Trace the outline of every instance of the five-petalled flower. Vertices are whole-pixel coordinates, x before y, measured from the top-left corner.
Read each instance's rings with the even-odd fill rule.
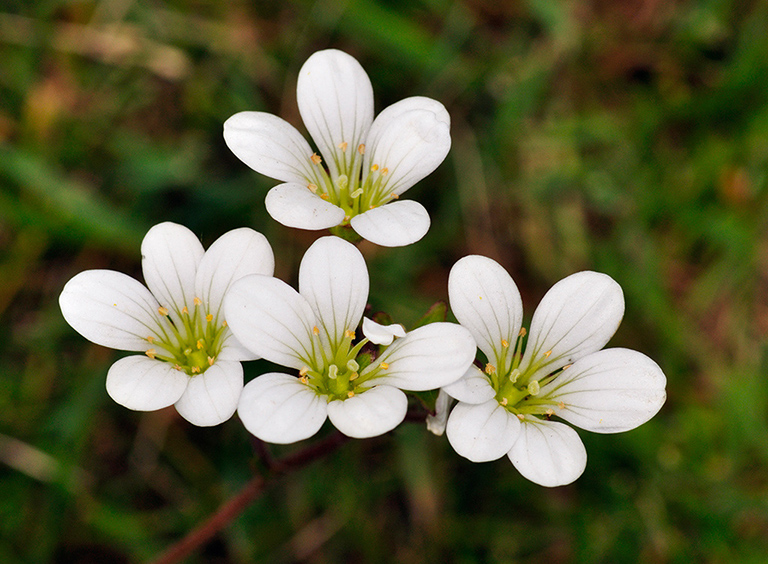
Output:
[[[196,236],[187,228],[177,224],[167,222],[151,227],[141,245],[143,272],[147,287],[125,274],[109,270],[89,270],[76,275],[65,285],[59,300],[63,316],[73,328],[90,341],[106,347],[144,353],[123,358],[112,365],[107,376],[107,392],[118,403],[133,410],[150,411],[173,405],[185,419],[199,426],[217,425],[234,415],[243,386],[243,372],[240,361],[257,358],[239,344],[226,324],[222,309],[222,301],[229,287],[240,277],[252,274],[272,276],[275,258],[264,235],[247,228],[236,229],[223,235],[205,251]]]
[[[646,422],[658,412],[666,398],[666,378],[656,362],[639,352],[621,348],[602,349],[615,332],[623,316],[624,302],[621,287],[607,275],[588,271],[576,273],[555,284],[544,297],[534,314],[525,347],[526,331],[522,327],[522,299],[510,275],[497,262],[474,254],[459,260],[451,270],[449,278],[449,303],[458,321],[470,331],[487,361],[483,370],[473,366],[460,381],[442,389],[459,402],[449,414],[445,431],[450,443],[459,454],[475,462],[495,460],[506,454],[524,477],[538,484],[551,487],[570,483],[581,475],[586,465],[586,451],[577,433],[570,427],[551,418],[559,418],[583,429],[600,433],[617,433],[632,429]]]
[[[405,418],[408,400],[402,390],[421,391],[434,389],[454,382],[463,376],[474,359],[476,348],[470,332],[458,324],[442,322],[432,323],[407,333],[398,325],[382,326],[369,320],[363,325],[367,338],[356,340],[356,334],[368,297],[369,279],[365,261],[355,246],[335,236],[319,238],[306,252],[299,268],[299,292],[276,278],[255,275],[242,278],[232,286],[223,304],[230,327],[243,345],[265,359],[296,370],[298,375],[272,372],[257,377],[245,385],[238,409],[239,416],[247,429],[258,438],[270,443],[291,443],[313,436],[328,418],[342,433],[355,438],[373,437],[392,430]],[[362,350],[368,342],[385,346],[376,357]]]
[[[297,87],[297,101],[302,118],[320,153],[315,153],[301,134],[287,122],[272,114],[251,111],[235,114],[224,123],[224,139],[233,153],[254,170],[284,183],[272,188],[266,198],[266,208],[274,219],[287,226],[315,230],[349,225],[361,237],[382,246],[408,245],[422,238],[429,229],[430,217],[422,205],[412,200],[398,200],[404,192],[437,168],[447,155],[451,142],[449,130],[450,117],[442,104],[427,97],[410,97],[391,105],[373,119],[374,107],[372,85],[362,66],[351,56],[336,49],[315,52],[300,69]]]

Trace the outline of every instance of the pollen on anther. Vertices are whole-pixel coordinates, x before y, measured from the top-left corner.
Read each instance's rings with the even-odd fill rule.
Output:
[[[214,362],[215,362],[215,358],[210,356],[207,357],[207,358],[209,366],[213,366]]]
[[[487,363],[484,370],[486,374],[491,375],[495,373],[497,368],[493,365],[489,363]]]
[[[543,354],[544,358],[548,358],[552,353],[552,350],[548,350]]]
[[[152,343],[157,339],[153,336],[151,335],[146,338],[146,339],[148,342]]]
[[[345,330],[345,334],[344,332],[345,337],[352,338],[356,337],[355,336],[355,332],[351,330]]]
[[[385,362],[383,362],[379,365],[381,369],[386,370],[389,368],[389,364]]]
[[[393,192],[393,193],[390,194],[390,198],[394,200],[395,200],[399,199],[399,195]]]
[[[314,152],[310,158],[310,159],[315,165],[319,165],[322,161],[322,158],[318,155],[315,153]]]
[[[355,380],[359,377],[359,373],[358,372],[354,372],[350,375],[349,380],[350,382]]]
[[[317,326],[313,326],[312,331],[313,335],[319,335],[320,332],[318,327]]]
[[[388,173],[389,172],[387,167],[385,167],[380,170],[382,176],[386,176]]]
[[[195,306],[199,306],[202,304],[202,300],[200,298],[196,297],[194,297],[193,300],[193,302]]]
[[[348,147],[348,143],[346,142],[340,142],[337,147],[343,152],[345,152],[346,151]]]
[[[191,368],[191,372],[194,373],[200,373],[200,368],[198,366],[194,366]]]
[[[500,403],[501,406],[505,406],[508,405],[508,398],[504,397]]]
[[[203,340],[201,339],[197,341],[196,346],[198,350],[202,349],[204,346]]]
[[[527,331],[525,327],[522,327],[519,332],[518,336],[520,337],[524,337],[527,333]]]
[[[212,314],[208,314],[207,316],[206,314],[206,321],[210,323],[213,319],[213,315]]]
[[[565,403],[561,401],[561,402],[558,403],[558,407],[561,409],[565,409],[566,407]]]
[[[187,306],[184,306],[181,311],[182,314],[189,314],[189,312]]]
[[[318,189],[318,186],[314,184],[311,183],[307,185],[307,187],[311,192],[316,193]]]
[[[525,416],[523,414],[519,413],[518,415],[517,413],[517,417],[520,421],[524,421],[525,420]]]
[[[183,369],[180,365],[176,364],[173,368],[178,371],[182,371]]]
[[[503,348],[507,348],[509,347],[509,343],[506,339],[502,339],[501,344]]]
[[[347,393],[347,397],[350,398],[351,398],[355,395],[354,391],[351,391],[351,390]]]
[[[158,313],[163,316],[167,316],[168,314],[169,313],[167,308],[161,306],[161,307],[158,308]]]
[[[326,193],[322,193],[321,192],[320,197],[325,200],[329,200],[329,195]]]
[[[310,369],[306,366],[304,366],[300,369],[299,374],[301,377],[305,377],[309,370]]]
[[[308,384],[308,379],[305,375],[301,375],[299,379],[303,384]]]
[[[148,349],[145,354],[150,358],[153,359],[155,359],[156,354],[156,350],[154,349]]]
[[[360,144],[357,149],[358,151],[361,155],[365,153],[365,144]]]
[[[550,417],[554,415],[554,410],[550,408],[546,410],[546,415]]]
[[[379,165],[377,164],[373,164],[370,168],[371,172],[374,172],[378,170],[379,169]]]

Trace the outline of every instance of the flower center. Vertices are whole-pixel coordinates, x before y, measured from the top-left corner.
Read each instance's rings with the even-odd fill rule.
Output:
[[[342,208],[346,215],[343,225],[348,224],[351,218],[364,212],[387,203],[399,197],[396,193],[387,190],[389,168],[373,163],[368,170],[363,170],[365,144],[360,144],[350,160],[347,155],[348,143],[343,142],[338,145],[338,150],[334,155],[334,163],[337,172],[332,172],[322,164],[322,158],[314,153],[310,158],[315,181],[307,185],[308,189],[320,197]]]
[[[170,363],[178,370],[183,371],[192,376],[203,373],[214,364],[216,358],[220,353],[228,330],[226,322],[219,323],[211,314],[206,312],[200,299],[195,297],[193,310],[191,314],[186,306],[179,312],[172,316],[166,307],[161,307],[157,310],[160,315],[157,334],[146,338],[152,347],[145,352],[151,358]]]

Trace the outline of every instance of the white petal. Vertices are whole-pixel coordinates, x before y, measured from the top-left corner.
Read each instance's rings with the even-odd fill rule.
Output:
[[[349,173],[351,163],[372,122],[373,116],[373,91],[370,80],[359,62],[351,56],[339,50],[325,50],[314,53],[304,64],[299,73],[297,88],[297,101],[301,115],[306,127],[319,149],[333,176]],[[338,146],[347,143],[345,152]]]
[[[213,322],[218,326],[223,320],[219,316],[223,298],[233,282],[249,274],[260,274],[270,276],[274,273],[274,255],[266,238],[261,234],[249,228],[239,228],[226,233],[214,242],[205,253],[198,267],[195,285],[195,295],[201,299],[205,305],[207,312],[214,316]]]
[[[210,426],[217,425],[229,419],[235,413],[243,387],[243,372],[241,364],[237,362],[217,360],[215,364],[202,373],[190,378],[185,392],[175,404],[177,411],[189,422],[198,426]]]
[[[404,393],[398,389],[390,386],[377,386],[345,400],[333,400],[328,405],[328,417],[336,428],[347,436],[354,438],[367,438],[381,435],[395,428],[404,419],[407,409],[407,399]]]
[[[508,411],[494,399],[482,404],[476,405],[460,403],[454,408],[448,419],[446,434],[451,445],[458,454],[474,462],[483,462],[495,460],[507,454],[517,439],[521,425],[518,417]]]
[[[527,420],[522,425],[520,436],[509,453],[509,458],[523,477],[541,486],[554,487],[568,484],[576,480],[583,472],[586,466],[587,456],[584,446],[576,431],[561,423],[546,421],[531,422]]]
[[[329,236],[320,238],[312,244],[305,254],[301,262],[299,272],[299,293],[305,298],[321,323],[321,330],[326,334],[322,337],[329,340],[334,350],[344,338],[346,331],[354,331],[360,321],[368,298],[369,280],[366,264],[360,251],[352,244],[338,237]]]
[[[362,371],[361,377],[375,369],[379,370],[375,380],[376,384],[385,384],[412,391],[422,391],[436,389],[454,382],[463,376],[474,359],[476,350],[474,341],[468,331],[459,325],[445,322],[427,324],[408,333],[405,337],[398,339],[381,354],[374,363]],[[386,363],[389,368],[381,369],[381,363]]]
[[[504,348],[501,341],[506,342],[506,364],[510,363],[522,323],[523,309],[520,293],[513,280],[504,268],[492,259],[477,255],[471,255],[463,258],[455,263],[449,274],[448,291],[451,308],[458,321],[471,332],[479,348],[483,351],[490,362],[496,364]],[[495,366],[500,371],[506,371],[508,366]]]
[[[240,361],[256,360],[261,358],[259,355],[251,351],[242,344],[230,330],[225,330],[223,338],[223,345],[220,353],[215,360]]]
[[[239,416],[247,430],[260,439],[270,443],[285,444],[296,442],[313,436],[321,427],[327,416],[326,399],[316,393],[293,376],[277,373],[267,373],[249,382],[243,390],[237,411]]]
[[[271,178],[286,182],[295,182],[305,185],[318,182],[311,159],[313,152],[309,144],[294,127],[284,120],[274,115],[262,112],[247,111],[235,114],[224,122],[224,138],[227,145],[236,156],[252,169]]]
[[[274,187],[268,192],[265,203],[268,213],[278,222],[288,227],[310,230],[321,230],[339,225],[344,220],[345,212],[339,207],[325,200],[314,194],[304,185],[296,183],[285,183]]]
[[[489,379],[478,367],[471,365],[463,377],[457,381],[442,388],[446,393],[455,399],[462,402],[472,404],[479,404],[484,403],[494,397],[496,392],[493,388]]]
[[[351,218],[350,225],[363,238],[378,245],[388,247],[397,247],[411,244],[419,240],[428,232],[430,224],[429,214],[423,206],[417,202],[410,200],[399,200],[369,210],[364,213]]]
[[[204,253],[203,246],[193,232],[183,226],[169,222],[164,222],[151,228],[143,239],[141,247],[142,261],[142,268],[146,284],[160,304],[169,309],[170,317],[181,327],[180,313],[185,306],[191,312],[194,306],[196,272]]]
[[[259,275],[250,275],[236,281],[231,287],[224,299],[224,312],[228,325],[240,343],[249,350],[266,359],[284,366],[300,369],[314,359],[312,340],[312,330],[315,325],[315,316],[306,300],[287,284],[275,278]]]
[[[102,346],[131,351],[145,351],[151,348],[147,340],[149,336],[158,337],[159,327],[157,318],[159,305],[148,289],[136,280],[122,273],[106,270],[90,270],[79,273],[65,285],[59,299],[60,308],[65,319],[75,330],[87,339]]]
[[[636,351],[619,348],[602,350],[581,358],[542,388],[538,398],[551,400],[557,416],[581,428],[598,433],[615,433],[630,430],[646,422],[658,412],[666,399],[666,379],[660,367],[650,358]]]
[[[362,330],[364,335],[371,342],[378,345],[390,345],[396,337],[404,337],[406,334],[404,327],[399,324],[382,325],[368,318],[363,318]]]
[[[145,356],[130,356],[119,360],[112,365],[107,373],[106,388],[108,393],[113,400],[119,404],[132,410],[145,411],[153,411],[172,405],[182,396],[191,378],[182,371],[176,370],[168,363],[151,359]]]
[[[411,97],[400,101],[388,107],[379,114],[371,126],[367,139],[365,157],[363,170],[369,170],[373,164],[379,165],[379,170],[388,169],[388,173],[382,184],[382,194],[394,193],[399,195],[435,170],[445,158],[451,146],[450,129],[450,117],[444,106],[438,101],[424,97]]]
[[[624,302],[622,289],[612,278],[604,274],[588,271],[584,271],[569,276],[555,284],[546,294],[534,313],[527,346],[519,368],[523,374],[533,361],[540,364],[529,379],[537,380],[583,356],[601,349],[609,340],[618,328],[624,313]],[[550,351],[548,358],[543,356]]]
[[[426,416],[426,424],[428,431],[438,436],[442,436],[445,431],[450,410],[450,408],[453,402],[453,398],[442,389],[441,389],[436,400],[435,409],[435,414]]]

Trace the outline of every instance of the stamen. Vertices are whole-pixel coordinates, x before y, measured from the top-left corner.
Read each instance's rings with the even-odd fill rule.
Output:
[[[189,312],[187,306],[184,306],[181,311],[182,314],[189,314]]]
[[[381,362],[379,366],[381,369],[386,370],[389,368],[389,364],[385,362]]]
[[[359,154],[363,155],[365,152],[365,144],[360,144],[357,149],[359,153]]]
[[[507,348],[509,347],[509,343],[506,339],[502,339],[501,344],[503,348]]]
[[[525,416],[524,415],[519,413],[520,414],[516,414],[516,415],[521,422],[525,420]]]
[[[200,298],[196,297],[194,297],[193,302],[195,306],[199,306],[202,304],[202,300]]]
[[[345,330],[344,336],[350,338],[354,338],[355,336],[355,332],[351,330]]]
[[[485,370],[486,374],[491,375],[495,373],[496,371],[496,367],[489,363],[487,363],[485,367]]]
[[[317,326],[313,326],[312,332],[315,336],[319,335],[319,328]]]
[[[196,345],[198,350],[202,349],[204,346],[203,340],[201,339],[197,341]]]
[[[307,185],[307,187],[311,192],[316,193],[318,189],[317,185],[311,183]]]
[[[543,356],[545,357],[543,358],[547,358],[552,354],[552,350],[549,350],[545,352]]]
[[[558,407],[561,409],[565,409],[566,407],[565,403],[562,401],[558,403]]]
[[[322,161],[322,158],[318,155],[315,153],[314,152],[310,158],[310,159],[315,165],[319,165]]]
[[[329,200],[329,195],[326,193],[322,193],[321,195],[320,193],[320,197],[325,200]]]
[[[527,389],[530,395],[535,396],[539,394],[540,390],[540,385],[538,381],[534,380],[528,384]]]
[[[354,372],[350,375],[349,380],[350,382],[355,380],[359,377],[359,373],[358,372]]]
[[[393,192],[393,193],[390,194],[390,198],[394,200],[395,200],[399,199],[399,195]]]
[[[348,398],[350,398],[354,397],[355,394],[354,391],[349,391],[347,394]]]
[[[200,373],[200,368],[197,366],[193,366],[191,369],[191,371],[193,374]]]
[[[522,327],[519,332],[518,337],[524,337],[527,333],[527,331],[525,327]]]
[[[298,379],[304,384],[308,384],[308,378],[304,375],[303,375]]]
[[[208,314],[207,316],[206,314],[206,321],[210,323],[213,319],[213,315],[212,314]]]
[[[301,377],[305,377],[309,370],[310,369],[306,366],[304,366],[300,369],[299,374]]]
[[[183,371],[183,369],[180,365],[176,364],[173,368],[178,371]]]
[[[150,358],[153,359],[155,359],[156,354],[156,350],[154,349],[148,349],[145,354]]]
[[[348,147],[348,143],[346,142],[342,142],[337,145],[337,147],[343,152],[345,152],[346,151]]]
[[[370,171],[373,172],[377,171],[379,169],[379,165],[378,164],[374,164],[370,167]]]
[[[215,362],[215,358],[210,356],[207,357],[209,358],[207,358],[209,366],[213,366],[214,362]]]
[[[222,327],[227,327],[227,323],[225,319],[222,323]]]
[[[548,410],[547,408],[546,414],[548,417],[552,417],[554,414],[554,410],[550,408]]]
[[[381,169],[381,174],[382,176],[386,176],[388,173],[389,172],[387,167],[385,167]]]
[[[167,308],[161,306],[161,307],[158,308],[158,313],[163,316],[167,316],[168,314],[169,313]]]
[[[573,365],[571,364],[567,364],[569,365],[565,365],[562,369],[563,370],[565,370],[571,367]]]
[[[146,340],[150,343],[152,343],[157,339],[153,336],[151,335],[146,338]]]
[[[508,400],[505,396],[500,403],[501,406],[505,406],[508,405]]]

